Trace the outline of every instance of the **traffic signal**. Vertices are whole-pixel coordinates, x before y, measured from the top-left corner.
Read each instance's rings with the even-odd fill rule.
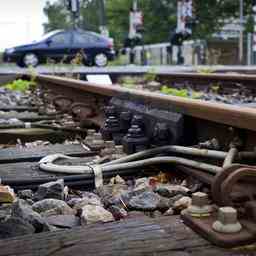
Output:
[[[124,48],[134,48],[136,46],[141,44],[141,38],[137,37],[133,37],[135,38],[126,38],[124,42]]]
[[[184,41],[190,38],[191,34],[189,33],[183,32],[179,32],[174,34],[173,35],[171,38],[171,44],[174,45],[178,46],[182,46],[183,42]]]
[[[80,6],[79,5],[79,0],[66,0],[67,9],[72,12],[74,13],[78,13],[79,11]]]
[[[175,33],[171,38],[171,43],[172,45],[181,46],[183,42],[183,34],[181,33]]]

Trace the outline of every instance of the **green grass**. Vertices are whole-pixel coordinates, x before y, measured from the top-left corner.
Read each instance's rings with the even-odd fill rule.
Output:
[[[161,92],[164,94],[169,95],[180,97],[196,99],[198,99],[202,96],[202,92],[190,91],[186,89],[181,89],[171,88],[166,86],[162,86],[161,88]]]
[[[5,84],[5,88],[6,88],[13,91],[17,91],[24,92],[28,90],[32,87],[36,86],[36,83],[34,81],[30,81],[19,79],[15,80],[13,82],[6,85]]]

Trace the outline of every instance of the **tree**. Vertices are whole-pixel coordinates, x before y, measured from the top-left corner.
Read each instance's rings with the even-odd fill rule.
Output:
[[[155,43],[168,41],[170,33],[175,31],[177,20],[176,14],[177,12],[177,1],[163,0],[139,0],[139,9],[141,9],[144,15],[144,27],[145,31],[143,35],[145,43]],[[195,17],[198,22],[193,29],[193,38],[205,39],[210,38],[215,32],[219,31],[228,19],[239,18],[239,0],[193,0]],[[132,0],[105,0],[108,26],[110,32],[110,36],[114,38],[115,44],[121,46],[128,35],[129,27],[129,13],[132,6]],[[45,14],[48,18],[48,23],[44,24],[46,31],[62,28],[66,28],[72,26],[72,20],[70,15],[67,11],[63,0],[59,0],[53,4],[48,3],[44,9]],[[79,27],[90,30],[99,31],[100,15],[99,0],[81,0],[81,9],[79,21]],[[252,5],[251,0],[244,0],[244,11],[247,18],[246,26],[247,30],[252,30]]]
[[[57,29],[65,29],[71,26],[68,18],[68,14],[69,15],[63,2],[64,1],[59,1],[52,4],[49,3],[51,2],[47,2],[45,8],[44,7],[44,12],[47,18],[48,18],[48,22],[43,24],[45,32],[49,32],[49,31]]]
[[[194,8],[195,12],[194,13],[197,23],[193,31],[193,37],[196,38],[206,39],[211,37],[216,32],[220,31],[224,24],[235,19],[239,19],[239,0],[227,0],[223,1],[219,0],[193,0]],[[251,29],[250,23],[251,25],[252,5],[251,0],[244,0],[244,14],[246,21],[246,25],[247,31]]]

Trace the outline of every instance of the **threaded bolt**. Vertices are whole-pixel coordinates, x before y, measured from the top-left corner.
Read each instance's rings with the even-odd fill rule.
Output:
[[[237,218],[237,210],[232,207],[222,207],[218,209],[218,217],[217,221],[214,222],[212,227],[216,232],[228,234],[237,233],[241,231],[242,227]]]
[[[87,132],[87,136],[92,136],[97,132],[93,129],[88,129]]]
[[[116,147],[115,145],[115,150],[116,154],[121,154],[119,155],[124,154],[124,149],[122,145],[117,145]]]
[[[208,195],[206,193],[200,192],[195,192],[197,193],[193,193],[192,196],[192,204],[199,207],[203,207],[203,206],[207,205],[208,201]]]
[[[192,203],[188,208],[187,210],[190,215],[194,217],[204,217],[209,216],[212,211],[213,210],[211,205],[209,205],[208,195],[206,193],[198,192],[197,192],[192,194]]]
[[[106,141],[105,144],[106,147],[109,148],[115,148],[115,142],[113,141]]]
[[[94,133],[94,140],[102,140],[102,136],[101,133]]]

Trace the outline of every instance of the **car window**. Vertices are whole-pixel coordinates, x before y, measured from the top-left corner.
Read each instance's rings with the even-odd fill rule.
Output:
[[[60,33],[56,35],[51,37],[52,43],[53,44],[68,44],[70,41],[70,33]]]
[[[99,39],[96,37],[95,36],[84,33],[76,33],[74,37],[74,42],[75,44],[79,44],[92,43],[99,42]]]

